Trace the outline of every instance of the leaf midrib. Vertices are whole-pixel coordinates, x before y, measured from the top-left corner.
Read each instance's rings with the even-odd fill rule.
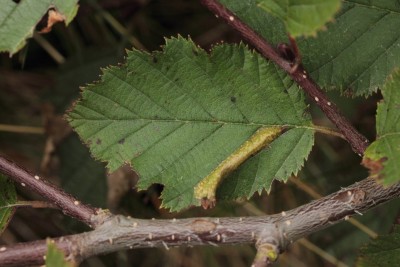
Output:
[[[314,68],[314,69],[309,72],[313,73],[318,71],[325,66],[333,62],[343,53],[348,50],[350,46],[351,46],[355,43],[366,34],[371,31],[372,27],[375,27],[377,23],[379,23],[382,19],[388,15],[388,13],[387,13],[385,14],[384,14],[375,21],[371,23],[370,24],[365,30],[358,35],[349,43],[344,46],[336,55],[327,61]],[[337,19],[343,16],[348,12],[354,8],[355,7],[351,7],[351,8],[347,10],[335,19]]]
[[[384,138],[392,136],[396,136],[396,135],[400,136],[400,132],[388,132],[390,133],[386,133],[384,134],[379,136],[377,139],[378,140],[384,139]]]
[[[2,28],[6,23],[7,21],[8,23],[9,18],[13,15],[16,10],[17,10],[18,4],[15,4],[15,5],[12,9],[10,13],[5,17],[2,23],[0,23],[0,28]]]
[[[105,118],[107,119],[99,118],[86,118],[78,119],[74,118],[74,122],[81,121],[113,121],[111,122],[119,121],[123,122],[124,121],[137,121],[164,122],[170,122],[193,123],[208,123],[212,124],[233,125],[253,126],[268,127],[287,127],[312,129],[315,130],[315,128],[309,125],[301,124],[274,124],[252,123],[237,122],[223,121],[214,121],[194,120],[190,120],[168,119],[154,119],[146,118],[124,119],[117,119]]]
[[[360,3],[357,2],[353,0],[354,1],[348,0],[342,0],[343,2],[352,4],[363,7],[370,9],[373,9],[385,11],[397,14],[400,14],[400,12],[398,11],[396,11],[389,9],[376,6],[368,5]]]

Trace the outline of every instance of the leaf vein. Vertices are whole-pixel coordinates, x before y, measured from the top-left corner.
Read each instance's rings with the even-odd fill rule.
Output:
[[[158,72],[160,75],[159,77],[163,78],[169,82],[170,83],[174,85],[174,87],[179,89],[182,95],[186,95],[190,97],[193,102],[199,105],[202,109],[211,119],[215,119],[213,115],[209,113],[209,112],[206,108],[193,98],[194,97],[186,92],[188,91],[185,91],[183,87],[182,87],[177,83],[173,80],[171,79],[167,76],[163,72],[158,69],[153,67],[152,69]],[[138,58],[141,60],[147,65],[149,66],[149,62],[143,59],[144,58]]]
[[[392,48],[394,44],[395,44],[400,40],[400,36],[392,42],[385,50],[385,51],[378,55],[372,62],[368,64],[368,67],[359,74],[354,80],[349,83],[351,85],[360,77],[365,73],[372,67],[373,67],[376,61],[380,59],[383,55],[386,55],[388,50]],[[370,83],[370,87],[372,86],[372,82],[371,81],[372,77],[370,76],[369,75]]]
[[[183,123],[179,125],[178,126],[178,127],[169,132],[166,133],[166,135],[162,136],[148,147],[139,155],[135,156],[132,159],[131,157],[131,161],[136,158],[140,156],[142,156],[147,152],[153,147],[178,130],[186,124]]]
[[[390,13],[385,13],[387,14],[384,14],[380,17],[374,22],[373,22],[362,32],[352,40],[349,44],[345,45],[339,53],[336,53],[335,57],[332,58],[325,62],[322,62],[322,64],[316,67],[312,70],[309,72],[315,72],[319,70],[323,67],[331,63],[335,60],[344,52],[351,46],[359,39],[370,31],[372,27],[373,27],[381,20]],[[337,20],[350,10],[354,8],[355,7],[352,7],[338,17],[337,16]]]
[[[364,7],[369,9],[373,9],[385,11],[393,13],[400,14],[400,12],[399,11],[395,11],[391,9],[385,8],[380,7],[375,5],[368,5],[357,2],[353,0],[354,1],[345,0],[341,0],[344,2],[350,3],[356,6],[359,6]]]
[[[129,108],[122,105],[113,99],[109,98],[109,97],[99,93],[100,92],[95,92],[94,90],[90,90],[87,92],[89,92],[104,98],[123,108],[126,110],[136,118],[138,117],[138,114],[135,112],[129,109]],[[100,114],[102,114],[101,112]],[[105,116],[104,114],[103,116]]]
[[[174,115],[170,114],[170,112],[164,106],[159,103],[158,103],[147,94],[143,91],[124,80],[114,73],[110,72],[110,74],[114,76],[116,78],[121,82],[126,85],[130,88],[134,90],[144,96],[148,99],[158,107],[160,108],[170,116],[172,117],[176,117]],[[127,77],[127,73],[125,73],[125,77]],[[136,113],[138,117],[139,117],[139,114]],[[129,107],[128,110],[130,110]],[[132,90],[130,93],[131,94]]]
[[[223,124],[222,124],[217,127],[211,132],[206,136],[201,139],[190,147],[188,147],[188,150],[184,152],[184,153],[180,155],[172,162],[163,168],[158,174],[154,175],[151,177],[148,178],[151,179],[152,179],[163,174],[163,173],[173,165],[176,164],[177,160],[181,160],[189,154],[193,149],[206,140],[211,136],[214,134],[224,126]]]
[[[139,128],[132,132],[128,132],[126,135],[121,138],[121,137],[118,138],[119,140],[125,138],[126,138],[133,135],[147,126],[151,124],[151,122],[148,122],[148,123],[141,126]],[[107,150],[111,147],[117,144],[115,142],[111,142],[111,143],[104,147],[102,147],[102,149],[98,151],[98,153],[102,153],[106,150]]]

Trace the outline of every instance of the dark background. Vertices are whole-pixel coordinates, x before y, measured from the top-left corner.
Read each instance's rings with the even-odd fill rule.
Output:
[[[310,190],[326,195],[367,176],[367,172],[359,165],[360,160],[343,140],[316,133],[316,143],[305,167],[298,178],[291,178],[287,184],[275,182],[271,194],[256,195],[248,202],[220,202],[216,208],[206,211],[196,207],[174,214],[159,208],[162,185],[154,185],[146,191],[138,192],[134,189],[137,176],[131,171],[124,169],[113,175],[108,175],[103,164],[92,159],[87,149],[63,119],[63,115],[79,96],[79,87],[97,80],[102,68],[123,61],[126,49],[136,48],[149,51],[160,50],[165,38],[180,35],[191,38],[203,48],[208,50],[219,42],[240,43],[240,36],[211,14],[195,0],[97,0],[81,0],[77,16],[67,28],[62,24],[55,25],[50,33],[29,40],[27,46],[11,58],[5,53],[0,53],[0,153],[17,162],[21,165],[51,180],[82,200],[98,207],[110,208],[113,212],[143,218],[180,218],[198,216],[245,216],[265,213],[270,214],[293,208],[311,201]],[[232,246],[159,249],[140,249],[115,253],[88,260],[81,266],[250,266],[255,254],[255,247],[247,245]],[[307,238],[317,249],[305,241],[296,242],[281,256],[277,266],[346,266],[332,263],[337,259],[351,266],[357,255],[357,249],[368,240],[368,235],[348,223],[342,223]],[[0,244],[8,244],[59,236],[88,230],[85,226],[55,210],[25,208],[18,210],[7,229],[0,237]],[[350,99],[329,91],[330,96],[360,131],[372,140],[375,135],[375,115],[376,103],[380,96],[376,95],[369,98]],[[394,201],[356,218],[378,233],[387,233],[396,217],[400,202]],[[20,133],[5,131],[4,124],[11,125],[41,127],[45,133],[31,133],[29,129]],[[310,105],[314,123],[319,125],[332,126],[315,106]],[[42,199],[23,188],[18,188],[20,200],[38,200]],[[327,253],[334,257],[331,263],[322,254]]]

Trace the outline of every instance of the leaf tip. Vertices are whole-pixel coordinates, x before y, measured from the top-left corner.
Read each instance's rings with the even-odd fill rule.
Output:
[[[194,189],[194,195],[196,199],[200,200],[201,204],[201,206],[205,209],[213,208],[215,206],[216,202],[216,191],[219,179],[215,179],[214,175],[210,175],[198,183]]]
[[[204,209],[210,209],[215,207],[216,203],[216,199],[214,197],[213,199],[203,198],[201,201],[201,205],[203,208]]]

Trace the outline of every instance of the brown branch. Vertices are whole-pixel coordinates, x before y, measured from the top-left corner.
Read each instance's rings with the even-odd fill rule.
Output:
[[[83,204],[72,196],[37,175],[33,175],[19,166],[15,163],[1,156],[0,157],[0,172],[7,176],[15,182],[37,193],[60,208],[64,214],[68,215],[81,221],[94,228],[102,222],[101,217],[97,215],[96,209],[84,204]]]
[[[277,52],[271,44],[270,44],[250,27],[239,19],[236,15],[227,9],[216,0],[200,0],[200,2],[216,15],[221,18],[241,34],[241,36],[251,44],[260,54],[276,63],[281,68],[289,74],[292,78],[309,96],[321,109],[326,115],[336,126],[341,132],[352,147],[353,151],[361,156],[369,144],[368,140],[354,128],[346,118],[342,116],[335,104],[328,99],[321,89],[311,78],[303,68],[302,66],[294,67],[296,63],[288,60],[281,56],[281,54]]]
[[[282,252],[291,243],[310,234],[347,219],[351,216],[370,209],[384,202],[400,197],[400,183],[386,188],[379,185],[372,179],[368,178],[335,193],[292,210],[269,216],[261,216],[237,218],[200,218],[160,220],[148,220],[136,219],[119,215],[111,216],[94,230],[90,232],[58,238],[54,240],[57,246],[65,252],[68,258],[77,262],[92,256],[127,249],[150,247],[191,246],[198,245],[244,244],[249,243],[268,249],[265,251]],[[0,266],[40,265],[44,262],[43,257],[46,252],[46,240],[4,247],[0,247]],[[272,258],[263,260],[271,261],[275,260],[272,253]],[[269,248],[266,244],[273,244]]]

